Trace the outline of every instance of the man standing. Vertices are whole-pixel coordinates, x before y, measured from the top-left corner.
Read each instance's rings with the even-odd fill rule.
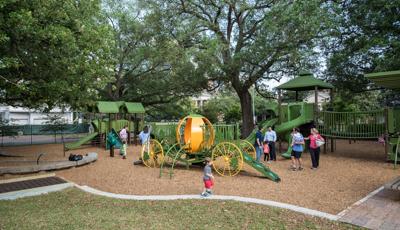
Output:
[[[276,161],[275,145],[276,139],[277,141],[277,136],[275,131],[273,130],[271,126],[270,127],[269,125],[268,130],[265,135],[264,140],[265,141],[267,142],[270,150],[270,161]]]
[[[256,127],[258,128],[256,133],[256,137],[255,141],[254,146],[256,150],[256,161],[259,162],[262,154],[263,154],[263,149],[262,145],[263,141],[263,136],[261,130],[261,126]]]

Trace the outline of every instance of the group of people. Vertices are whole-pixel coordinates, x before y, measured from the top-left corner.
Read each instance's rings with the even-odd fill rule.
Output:
[[[304,150],[305,140],[309,140],[309,150],[311,158],[312,164],[311,170],[316,170],[319,166],[320,146],[324,144],[324,140],[316,128],[311,128],[309,137],[304,137],[300,132],[299,128],[294,128],[291,134],[292,139],[290,145],[292,149],[291,156],[292,164],[290,168],[294,171],[299,171],[303,170],[303,166],[301,158],[302,153]],[[254,145],[256,150],[256,161],[260,162],[263,152],[264,154],[264,161],[270,162],[276,160],[275,144],[277,140],[277,136],[275,131],[270,126],[264,136],[260,125],[256,133],[256,137]]]
[[[122,145],[120,149],[120,154],[124,160],[125,158],[126,160],[127,148],[128,130],[128,126],[125,125],[121,131],[119,132],[119,136],[122,142]],[[147,126],[145,126],[143,130],[143,131],[140,132],[138,137],[139,137],[140,144],[142,145],[148,141],[150,137],[149,127]]]
[[[277,136],[275,131],[274,131],[270,125],[264,136],[261,130],[261,126],[258,126],[258,129],[256,133],[256,137],[254,145],[256,150],[256,161],[258,161],[259,162],[262,156],[263,153],[264,155],[264,161],[269,161],[267,162],[276,161],[276,159],[275,144],[277,140]]]

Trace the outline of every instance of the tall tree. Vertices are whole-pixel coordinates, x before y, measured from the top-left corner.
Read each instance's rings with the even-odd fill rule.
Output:
[[[198,68],[205,70],[205,75],[209,80],[231,86],[239,97],[242,115],[242,135],[247,136],[253,128],[250,87],[264,80],[279,79],[280,74],[294,69],[301,63],[302,57],[310,48],[313,44],[313,38],[320,36],[327,24],[325,20],[326,10],[334,3],[322,3],[316,0],[281,1],[267,0],[257,0],[253,1],[243,0],[153,0],[143,1],[143,5],[147,7],[149,13],[160,16],[160,23],[169,29],[170,36],[176,39],[179,45],[192,49],[193,62],[197,63]]]
[[[160,25],[151,17],[143,18],[143,14],[136,6],[134,1],[128,0],[108,0],[104,8],[104,12],[113,31],[114,39],[114,45],[112,49],[113,54],[110,60],[113,67],[112,81],[107,85],[104,95],[107,99],[118,100],[139,101],[146,105],[157,105],[171,102],[172,104],[184,97],[192,95],[203,89],[207,83],[206,79],[200,74],[201,70],[196,69],[188,54],[188,50],[184,49],[177,44],[169,37],[165,35],[164,28]]]
[[[31,107],[45,107],[50,108],[56,105],[68,104],[74,107],[79,107],[95,97],[97,88],[102,88],[108,74],[107,60],[109,56],[109,34],[108,25],[102,22],[100,15],[100,0],[85,1],[75,0],[44,0],[1,0],[0,5],[0,103]]]
[[[400,69],[400,0],[394,0],[390,1],[382,0],[345,0],[340,5],[341,13],[338,18],[340,23],[336,35],[329,38],[325,44],[327,49],[328,57],[328,73],[331,80],[339,90],[342,100],[346,103],[353,101],[353,97],[360,95],[353,93],[369,89],[371,87],[370,83],[364,76],[365,73],[396,70]]]

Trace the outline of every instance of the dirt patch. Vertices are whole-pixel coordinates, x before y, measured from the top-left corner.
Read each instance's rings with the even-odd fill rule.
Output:
[[[216,175],[215,194],[226,195],[237,195],[279,201],[336,214],[399,174],[399,170],[393,170],[392,164],[385,162],[384,148],[375,142],[361,141],[350,144],[346,141],[337,141],[337,149],[335,153],[321,154],[320,169],[314,171],[310,169],[311,163],[309,153],[303,154],[305,170],[300,172],[293,172],[289,170],[290,161],[278,157],[278,161],[268,165],[281,177],[282,182],[276,183],[261,177],[259,173],[248,167],[236,177],[223,177]],[[96,152],[100,155],[98,161],[89,165],[60,171],[56,171],[56,175],[82,185],[87,185],[104,191],[117,193],[141,195],[174,194],[199,194],[202,189],[202,168],[193,166],[190,170],[179,168],[174,171],[174,176],[171,180],[166,169],[162,178],[160,178],[160,169],[153,169],[140,165],[135,165],[131,163],[139,158],[139,147],[129,146],[127,159],[123,160],[118,155],[118,151],[115,158],[109,157],[109,152],[99,148],[89,148],[71,151],[66,154],[75,153],[85,154],[89,152]],[[63,155],[62,145],[39,145],[20,148],[2,148],[9,153],[34,153],[45,151],[59,157]],[[4,179],[8,177],[3,175],[0,179]]]

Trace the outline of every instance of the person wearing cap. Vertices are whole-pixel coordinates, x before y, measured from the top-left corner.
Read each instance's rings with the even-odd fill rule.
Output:
[[[204,185],[204,189],[202,193],[201,194],[202,197],[207,197],[211,195],[212,195],[212,188],[214,184],[214,176],[212,175],[212,171],[211,167],[213,163],[211,159],[212,158],[206,157],[205,160],[206,166],[205,164],[204,171],[203,179]]]

